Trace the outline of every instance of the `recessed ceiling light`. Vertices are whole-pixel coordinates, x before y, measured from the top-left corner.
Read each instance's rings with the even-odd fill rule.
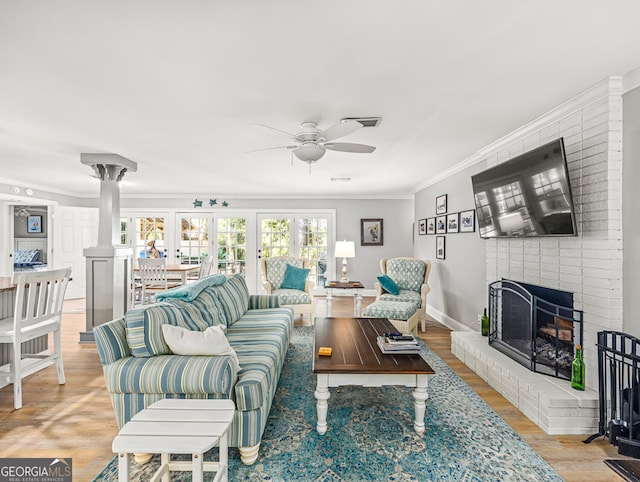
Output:
[[[27,188],[26,190],[25,188],[25,193],[30,196],[32,196],[34,193],[33,189],[29,188]]]
[[[329,179],[332,181],[330,182],[350,182],[352,178],[348,177],[333,177]]]
[[[15,194],[19,194],[21,190],[19,187],[15,186],[14,185],[11,189],[12,193]]]

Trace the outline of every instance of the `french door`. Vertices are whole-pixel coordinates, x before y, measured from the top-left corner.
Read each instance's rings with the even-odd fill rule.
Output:
[[[216,213],[178,213],[176,217],[176,223],[178,239],[176,241],[176,257],[181,264],[197,264],[205,256],[211,256],[217,273],[231,274],[238,273],[246,276],[247,272],[255,273],[255,269],[247,265],[247,214],[239,213],[235,214],[225,212],[224,215]]]
[[[257,212],[253,210],[225,211],[157,212],[135,212],[123,213],[121,220],[121,243],[134,248],[134,258],[159,255],[167,258],[168,264],[197,264],[205,256],[210,256],[218,273],[232,274],[237,273],[244,275],[250,290],[255,293],[262,291],[259,261],[262,257],[283,256],[289,255],[308,259],[311,270],[310,278],[322,289],[329,273],[333,272],[333,260],[331,254],[335,215],[331,212],[299,212],[291,213]]]
[[[310,269],[310,279],[316,283],[316,287],[322,288],[332,267],[328,265],[329,240],[334,238],[331,231],[333,218],[327,214],[304,213],[300,214],[286,214],[267,213],[258,215],[258,258],[268,258],[276,256],[291,256],[298,257],[308,260]]]

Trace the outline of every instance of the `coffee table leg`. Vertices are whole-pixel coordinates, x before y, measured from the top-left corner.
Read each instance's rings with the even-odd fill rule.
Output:
[[[421,434],[425,432],[425,427],[424,420],[426,405],[425,403],[428,397],[427,387],[428,383],[427,375],[416,375],[416,387],[412,393],[414,400],[414,408],[415,414],[414,429],[416,433]]]
[[[328,401],[330,394],[328,387],[328,374],[317,374],[317,387],[314,395],[317,401],[316,407],[317,411],[317,430],[320,435],[324,435],[327,430],[327,423]]]

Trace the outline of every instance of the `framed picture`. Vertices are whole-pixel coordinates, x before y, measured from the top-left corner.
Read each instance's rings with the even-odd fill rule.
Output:
[[[361,219],[361,246],[383,246],[383,219]]]
[[[435,232],[438,234],[445,234],[446,232],[446,225],[447,217],[448,216],[444,215],[443,216],[439,216],[435,218],[435,222],[436,226]]]
[[[459,231],[459,213],[453,213],[447,215],[447,233],[458,233]]]
[[[445,236],[437,236],[436,239],[436,258],[439,259],[445,259]]]
[[[426,219],[422,219],[418,221],[419,227],[418,234],[421,235],[426,235],[427,233],[427,221]]]
[[[436,198],[436,214],[445,214],[447,211],[447,196],[448,195],[444,194],[437,197]]]
[[[431,235],[436,234],[436,219],[437,218],[433,217],[431,218],[427,218],[426,222],[427,226],[426,227],[426,233],[427,235]]]
[[[42,216],[38,215],[32,215],[27,217],[27,233],[42,233]]]
[[[472,210],[464,211],[460,212],[460,218],[459,222],[460,226],[460,233],[467,232],[475,232],[475,211],[473,208]]]

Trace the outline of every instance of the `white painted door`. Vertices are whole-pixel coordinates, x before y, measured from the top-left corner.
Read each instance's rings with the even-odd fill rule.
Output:
[[[54,206],[52,219],[53,245],[51,249],[53,253],[53,269],[72,267],[72,281],[68,284],[65,299],[86,298],[86,261],[83,255],[84,248],[96,246],[98,238],[98,208],[93,208],[62,206]]]

